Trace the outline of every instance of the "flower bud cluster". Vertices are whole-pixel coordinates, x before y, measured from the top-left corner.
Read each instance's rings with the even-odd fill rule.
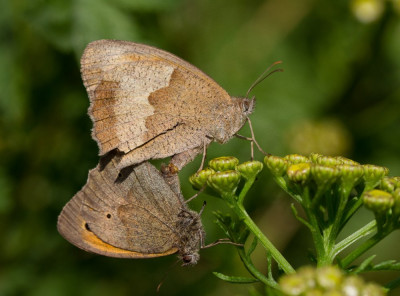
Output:
[[[307,186],[312,191],[322,190],[328,192],[334,189],[349,193],[356,187],[359,189],[359,194],[364,190],[370,190],[375,188],[386,180],[385,186],[392,188],[397,188],[400,180],[392,178],[385,180],[388,173],[388,169],[383,167],[372,165],[362,165],[350,159],[340,156],[334,157],[321,155],[313,152],[309,157],[294,154],[283,157],[273,156],[266,156],[264,162],[273,175],[277,178],[285,178],[289,188],[291,184],[300,185],[303,189]]]
[[[295,274],[290,274],[282,276],[279,280],[280,287],[283,295],[290,296],[307,296],[311,295],[326,296],[351,296],[355,295],[376,296],[381,296],[386,295],[385,290],[380,286],[374,283],[366,283],[361,277],[353,275],[345,275],[337,266],[328,266],[317,268],[309,266],[300,268]]]
[[[194,188],[199,190],[205,187],[211,188],[221,196],[232,196],[235,194],[239,184],[242,179],[247,180],[254,180],[258,174],[262,171],[263,167],[262,163],[258,161],[249,161],[239,164],[239,160],[237,158],[229,156],[215,158],[209,161],[208,167],[194,174],[189,179]]]

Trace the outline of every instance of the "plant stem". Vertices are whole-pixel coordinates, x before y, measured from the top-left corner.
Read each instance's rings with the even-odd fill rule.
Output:
[[[248,180],[247,180],[244,185],[242,189],[238,198],[238,202],[239,204],[243,204],[244,197],[245,197],[248,191],[251,187],[253,184],[255,180],[255,178],[253,178]]]
[[[275,177],[274,175],[274,179],[277,184],[289,195],[294,199],[301,204],[302,200],[302,197],[298,194],[289,189],[284,178],[282,177]]]
[[[383,239],[387,234],[377,233],[372,237],[370,238],[357,248],[354,250],[343,259],[342,262],[343,267],[347,267],[349,265],[355,260]]]
[[[238,248],[239,255],[245,266],[250,273],[256,278],[262,282],[266,285],[275,289],[279,288],[277,282],[264,276],[264,274],[263,274],[257,270],[257,269],[253,264],[250,259],[246,254],[243,248]]]
[[[350,194],[351,186],[344,186],[339,192],[339,203],[332,223],[324,234],[325,248],[325,258],[322,259],[321,262],[322,265],[331,264],[334,258],[334,246],[338,235],[341,228],[341,223],[345,208]]]
[[[269,251],[271,255],[286,274],[290,273],[294,273],[295,271],[291,265],[287,261],[283,256],[261,231],[253,221],[248,214],[244,208],[242,204],[234,203],[232,205],[234,210],[239,217],[246,225],[249,229],[258,239],[267,251]]]
[[[317,255],[317,260],[319,264],[319,259],[324,257],[325,251],[324,247],[323,238],[320,231],[318,220],[315,214],[315,210],[313,209],[312,208],[311,204],[310,191],[308,186],[306,186],[304,191],[303,198],[304,201],[303,206],[305,212],[308,218],[309,223],[312,227],[309,227],[314,243]]]
[[[373,220],[363,227],[357,231],[353,233],[335,245],[333,252],[333,256],[335,257],[341,252],[348,247],[360,239],[364,237],[369,235],[377,229],[376,224],[376,220]]]

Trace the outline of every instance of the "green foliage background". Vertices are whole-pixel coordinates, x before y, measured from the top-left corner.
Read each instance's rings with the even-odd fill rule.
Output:
[[[201,251],[200,263],[192,268],[170,267],[177,259],[172,257],[144,260],[125,260],[108,258],[86,253],[72,246],[56,232],[57,217],[63,206],[86,182],[87,172],[98,163],[98,150],[90,135],[91,122],[86,114],[89,102],[79,74],[79,58],[87,42],[104,38],[121,39],[150,44],[172,52],[197,66],[216,80],[232,95],[244,95],[250,85],[267,66],[276,60],[282,60],[285,72],[273,75],[255,89],[257,106],[252,118],[257,138],[266,151],[279,155],[315,152],[334,155],[341,154],[360,162],[387,166],[393,175],[400,175],[400,27],[399,14],[388,0],[381,18],[369,24],[360,23],[352,12],[348,1],[278,0],[220,0],[17,0],[0,0],[0,295],[152,295],[164,275],[168,275],[159,295],[247,295],[249,287],[228,284],[215,278],[211,272],[216,271],[237,275],[246,274],[232,246],[219,246]],[[263,172],[247,201],[248,209],[255,220],[294,265],[298,266],[307,262],[308,237],[291,216],[288,199],[271,182],[268,174]],[[204,199],[209,201],[202,219],[208,235],[207,242],[212,242],[222,235],[213,222],[212,210],[226,209],[220,200],[203,195],[190,205],[198,211]],[[208,156],[235,155],[245,162],[249,157],[249,143],[234,139],[226,145],[211,144]],[[400,259],[398,251],[400,236],[396,233],[377,249],[380,259]],[[180,173],[184,195],[188,197],[194,193],[186,178],[198,168],[200,158]],[[372,219],[373,215],[367,212],[357,218],[356,225]],[[262,268],[266,261],[263,253],[254,261]],[[241,133],[249,134],[245,127]],[[387,274],[384,282],[393,275]]]

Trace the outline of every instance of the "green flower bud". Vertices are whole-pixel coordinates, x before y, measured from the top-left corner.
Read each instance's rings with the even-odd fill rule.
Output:
[[[395,179],[390,177],[383,177],[381,180],[380,187],[381,189],[390,193],[394,192],[397,186],[397,183]]]
[[[328,166],[334,166],[343,164],[343,161],[335,157],[327,156],[320,155],[320,156],[316,158],[316,163],[321,165]]]
[[[189,180],[193,187],[199,190],[203,188],[206,184],[209,176],[215,173],[215,171],[214,170],[210,168],[207,168],[197,172],[191,176],[190,176]]]
[[[367,186],[372,189],[378,185],[380,181],[384,176],[388,174],[388,170],[387,168],[373,165],[363,165],[364,172],[363,179],[365,180],[366,186]]]
[[[396,188],[400,188],[400,177],[393,177],[391,178],[395,181],[396,185]]]
[[[250,179],[254,179],[262,170],[263,169],[263,165],[261,162],[257,161],[247,161],[237,166],[236,169],[241,173],[242,177],[246,179],[246,180]]]
[[[218,172],[219,171],[223,171],[234,170],[238,164],[239,162],[240,161],[236,158],[231,156],[225,156],[221,157],[215,158],[209,161],[209,167],[211,167],[214,171]]]
[[[363,196],[363,202],[366,207],[371,210],[375,213],[380,214],[384,214],[392,207],[394,203],[394,199],[392,195],[392,194],[386,192],[381,190],[374,189],[365,193]]]
[[[344,185],[347,186],[353,186],[360,180],[363,175],[364,171],[362,166],[358,166],[343,164],[344,165],[339,165],[336,167],[339,171],[339,177]]]
[[[212,174],[208,177],[207,184],[222,196],[226,194],[230,195],[234,195],[236,191],[238,185],[240,181],[241,177],[240,173],[235,170],[230,170],[226,171],[223,171]]]
[[[364,284],[364,282],[360,277],[356,276],[348,276],[350,277],[346,277],[342,284],[342,285],[341,289],[343,293],[343,295],[361,295],[361,293],[360,293],[363,288]]]
[[[359,165],[361,164],[357,162],[348,158],[341,156],[335,156],[337,157],[333,157],[342,163],[340,164],[355,165]]]
[[[317,282],[319,286],[327,290],[336,288],[340,286],[344,277],[342,272],[338,267],[334,266],[327,266],[316,269],[316,273]]]
[[[286,159],[290,164],[294,164],[310,162],[309,158],[305,156],[297,154],[289,154],[291,155],[287,155],[283,158]]]
[[[264,162],[273,175],[277,177],[280,177],[284,175],[289,165],[288,161],[285,159],[277,156],[269,155],[271,156],[267,156],[264,158]]]
[[[393,212],[396,216],[400,215],[400,188],[397,188],[392,194],[394,201],[393,208]]]
[[[385,290],[380,286],[376,284],[372,283],[367,283],[362,290],[361,296],[385,296],[386,294]]]
[[[324,156],[318,153],[312,153],[309,155],[309,159],[312,161],[310,162],[317,163],[317,160],[318,158]]]
[[[294,164],[290,165],[287,171],[288,178],[292,181],[298,183],[303,183],[307,181],[310,174],[310,170],[312,165],[311,163],[297,163],[299,164]]]
[[[306,291],[307,290],[307,286],[301,275],[297,274],[287,274],[289,275],[282,276],[279,280],[279,284],[283,293],[285,293],[285,295],[295,296],[300,295]]]
[[[311,174],[313,178],[319,187],[320,186],[326,184],[332,184],[337,178],[339,174],[339,170],[334,167],[326,166],[316,164],[311,167]]]

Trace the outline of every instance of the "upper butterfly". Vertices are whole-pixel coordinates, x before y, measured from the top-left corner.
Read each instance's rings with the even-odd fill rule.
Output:
[[[114,40],[98,40],[89,44],[85,50],[81,60],[81,70],[83,81],[90,98],[89,114],[94,124],[92,136],[98,143],[101,156],[116,150],[119,156],[119,169],[148,160],[172,156],[171,163],[180,170],[213,141],[225,144],[244,124],[248,115],[252,113],[254,105],[254,99],[232,97],[212,79],[194,66],[170,53],[150,46],[131,42]]]

